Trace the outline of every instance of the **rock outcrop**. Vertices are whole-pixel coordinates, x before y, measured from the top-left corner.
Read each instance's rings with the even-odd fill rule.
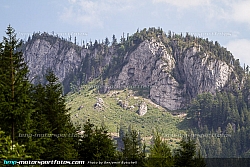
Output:
[[[105,106],[104,102],[102,98],[97,98],[97,101],[94,105],[94,109],[102,110],[106,107]]]
[[[51,69],[55,74],[63,85],[64,91],[66,94],[70,91],[76,91],[71,88],[72,84],[77,87],[84,83],[85,83],[100,75],[103,67],[109,64],[111,55],[107,54],[102,57],[102,63],[97,63],[91,60],[100,58],[99,54],[104,55],[104,50],[102,50],[97,55],[97,48],[92,51],[86,48],[78,46],[66,40],[44,33],[42,34],[34,34],[31,41],[24,43],[23,49],[25,61],[26,61],[30,71],[29,75],[29,79],[35,82],[45,82],[44,77],[48,69]],[[112,53],[112,49],[110,49],[109,53]]]
[[[138,112],[139,115],[142,116],[146,114],[147,112],[147,104],[144,102],[143,101],[140,105]]]
[[[39,39],[33,39],[35,40],[31,43],[27,44],[25,51],[24,50],[25,59],[28,63],[28,64],[30,71],[30,78],[35,78],[33,77],[40,76],[41,78],[41,74],[45,74],[47,69],[50,69],[54,71],[60,82],[63,82],[68,76],[76,71],[81,67],[81,63],[82,59],[85,54],[86,50],[82,50],[82,54],[77,53],[77,51],[72,47],[68,47],[63,46],[63,42],[60,40],[56,40],[55,43],[51,43],[47,40],[38,38]]]
[[[46,69],[51,68],[59,79],[63,84],[66,94],[70,89],[70,85],[80,85],[100,76],[104,78],[101,87],[105,93],[111,89],[121,89],[125,88],[138,90],[141,89],[147,89],[148,93],[147,97],[157,104],[170,110],[175,110],[185,108],[190,103],[191,99],[204,92],[209,92],[214,93],[218,90],[222,90],[227,85],[231,75],[234,71],[234,67],[223,61],[217,58],[213,54],[208,51],[200,52],[201,46],[195,45],[180,49],[174,42],[170,43],[171,48],[159,40],[152,38],[142,42],[135,48],[130,50],[124,54],[120,55],[119,48],[112,46],[110,47],[98,45],[89,49],[77,46],[69,42],[53,37],[53,42],[45,35],[41,35],[36,37],[26,44],[24,54],[30,70],[30,77],[40,76],[45,74]],[[102,104],[97,102],[95,107],[100,108]],[[239,82],[236,76],[234,82]],[[122,106],[129,107],[121,102]]]
[[[129,109],[134,109],[134,106],[129,106],[129,102],[126,100],[122,100],[118,98],[117,101],[117,105],[118,105],[124,109],[126,110]]]
[[[223,61],[215,59],[211,56],[205,53],[199,56],[196,47],[192,47],[185,52],[178,55],[172,55],[168,52],[166,47],[160,42],[156,42],[154,39],[150,41],[145,41],[139,45],[137,49],[129,55],[128,62],[122,69],[122,70],[118,76],[114,81],[117,88],[123,88],[127,87],[136,88],[149,88],[150,92],[150,99],[156,103],[168,109],[173,110],[183,108],[190,101],[187,101],[194,97],[199,93],[208,92],[215,93],[215,91],[223,88],[227,82],[232,70],[232,68]],[[190,99],[185,99],[184,95],[189,95]]]

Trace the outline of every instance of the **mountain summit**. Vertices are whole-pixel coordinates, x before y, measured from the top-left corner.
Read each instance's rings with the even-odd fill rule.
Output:
[[[23,46],[24,55],[30,70],[30,79],[35,78],[33,82],[41,81],[45,82],[42,78],[48,68],[52,69],[63,85],[65,94],[71,91],[76,91],[81,85],[90,81],[96,78],[100,79],[100,92],[104,93],[112,89],[139,89],[144,90],[145,96],[161,106],[170,110],[174,110],[186,108],[190,101],[200,93],[209,92],[213,94],[217,91],[224,90],[236,91],[243,88],[245,78],[244,77],[245,72],[248,72],[248,66],[244,69],[240,66],[239,59],[235,60],[232,54],[225,48],[220,46],[219,43],[186,34],[185,35],[172,33],[170,30],[168,33],[163,32],[161,28],[151,28],[138,31],[132,35],[127,34],[127,37],[122,36],[119,43],[114,35],[110,43],[107,37],[104,42],[90,41],[82,46],[79,46],[65,39],[50,35],[48,33],[34,34]]]

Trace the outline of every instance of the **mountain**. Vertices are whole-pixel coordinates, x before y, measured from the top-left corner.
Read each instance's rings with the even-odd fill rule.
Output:
[[[64,92],[77,91],[81,85],[90,82],[97,77],[100,81],[98,86],[100,93],[106,93],[113,89],[124,89],[124,88],[140,90],[144,97],[148,98],[157,104],[167,109],[172,110],[185,109],[190,104],[191,100],[201,93],[208,92],[214,94],[218,91],[225,90],[236,91],[243,88],[245,79],[245,70],[240,66],[239,59],[235,60],[232,54],[225,48],[220,46],[219,43],[188,35],[175,34],[170,31],[167,33],[163,32],[161,28],[150,28],[138,31],[130,36],[127,33],[127,37],[122,36],[118,44],[114,35],[111,45],[107,37],[103,43],[89,41],[86,45],[79,46],[65,39],[50,35],[47,33],[39,33],[33,34],[32,38],[25,42],[22,49],[29,67],[30,73],[30,79],[34,78],[33,83],[40,81],[43,83],[46,81],[42,78],[48,68],[52,69],[59,80],[63,84]]]
[[[40,82],[44,84],[47,82],[43,76],[48,68],[52,69],[62,84],[66,98],[66,104],[70,109],[69,111],[72,123],[76,126],[82,127],[89,118],[97,126],[103,125],[107,126],[117,144],[121,147],[121,140],[126,131],[135,127],[146,144],[146,150],[149,150],[153,129],[159,129],[162,133],[164,138],[169,142],[172,149],[176,148],[183,134],[191,133],[203,157],[208,158],[250,157],[250,144],[249,140],[250,128],[250,76],[248,65],[240,66],[240,62],[225,48],[216,41],[211,41],[186,34],[176,34],[170,31],[166,33],[160,28],[151,28],[140,30],[131,35],[122,36],[118,42],[114,34],[111,41],[107,38],[102,42],[83,41],[83,45],[79,46],[69,40],[44,33],[36,33],[21,46],[30,71],[29,79],[34,83]]]

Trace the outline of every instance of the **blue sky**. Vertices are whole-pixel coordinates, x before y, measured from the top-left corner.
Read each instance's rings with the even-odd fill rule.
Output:
[[[113,33],[119,39],[123,32],[131,34],[135,33],[138,28],[141,29],[151,27],[161,27],[166,32],[170,31],[178,33],[183,32],[184,34],[187,32],[218,42],[232,52],[235,57],[240,59],[241,64],[246,64],[250,65],[250,39],[250,0],[194,0],[190,1],[184,0],[42,0],[38,1],[30,0],[10,0],[2,0],[0,6],[0,13],[1,17],[0,28],[0,35],[5,37],[5,30],[9,24],[15,29],[19,38],[27,39],[28,35],[34,32],[52,32],[69,39],[69,35],[76,36],[78,41],[85,40],[101,40],[107,37],[111,40]]]

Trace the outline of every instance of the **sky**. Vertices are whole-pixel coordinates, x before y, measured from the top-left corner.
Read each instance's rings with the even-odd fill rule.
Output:
[[[57,34],[62,37],[69,39],[69,36],[75,37],[80,45],[82,40],[87,41],[104,40],[107,36],[111,42],[113,33],[119,40],[123,33],[132,35],[137,29],[141,30],[145,28],[154,27],[160,27],[166,32],[171,31],[177,33],[186,33],[219,42],[221,46],[226,47],[235,57],[240,60],[241,65],[245,64],[250,66],[250,35],[250,0],[194,0],[190,1],[184,0],[42,0],[38,1],[30,0],[2,0],[0,6],[0,37],[5,36],[5,32],[8,25],[10,25],[15,29],[18,38],[25,40],[35,32],[45,32]]]

